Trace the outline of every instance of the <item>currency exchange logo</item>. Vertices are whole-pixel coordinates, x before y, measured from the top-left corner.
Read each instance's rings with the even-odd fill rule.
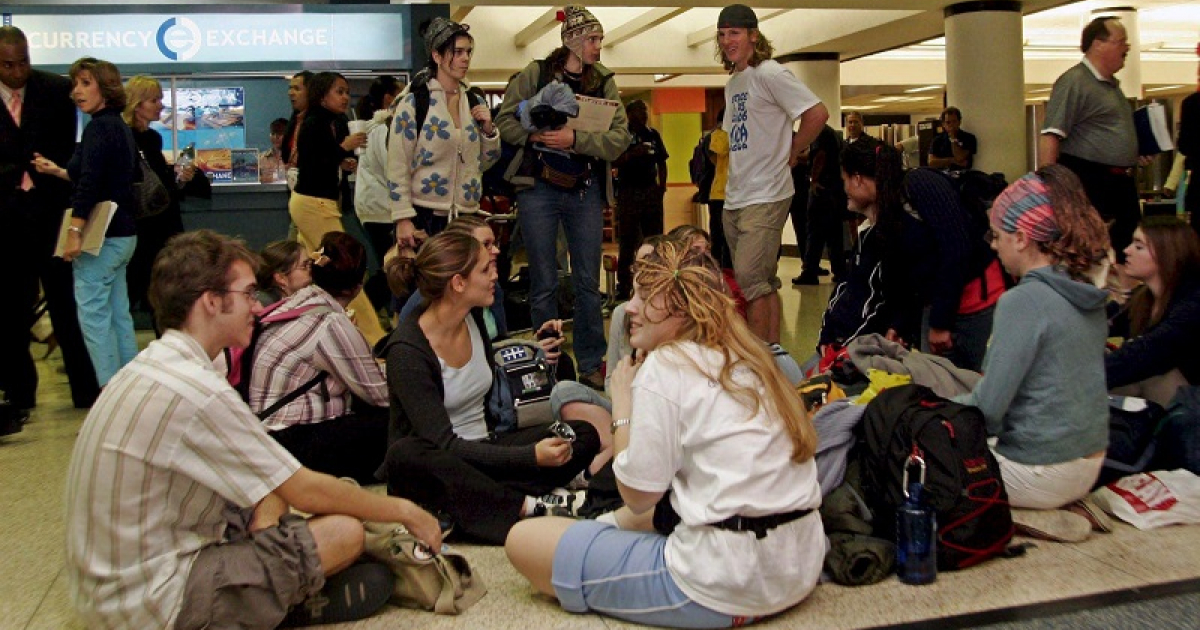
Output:
[[[196,23],[187,18],[169,18],[160,25],[156,35],[157,46],[162,54],[168,59],[174,61],[185,61],[193,57],[200,50],[202,38],[200,30]]]

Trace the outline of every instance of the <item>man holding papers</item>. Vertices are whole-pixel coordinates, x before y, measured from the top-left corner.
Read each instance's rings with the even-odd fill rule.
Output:
[[[1069,168],[1079,177],[1091,202],[1105,221],[1112,222],[1109,236],[1120,263],[1124,260],[1123,251],[1130,243],[1140,217],[1140,207],[1133,171],[1138,162],[1138,144],[1132,109],[1114,74],[1123,68],[1130,48],[1124,26],[1114,16],[1093,19],[1082,31],[1081,47],[1084,59],[1057,79],[1046,108],[1045,122],[1039,140],[1039,166],[1057,163]]]
[[[604,207],[613,204],[610,162],[616,159],[630,144],[626,115],[611,71],[599,63],[604,34],[602,26],[591,13],[581,6],[567,6],[561,14],[563,46],[553,51],[546,59],[533,61],[510,81],[496,122],[504,141],[521,147],[507,176],[519,188],[523,181],[526,187],[518,191],[519,219],[531,272],[530,304],[534,330],[546,321],[559,318],[555,296],[559,277],[556,254],[556,238],[561,224],[567,236],[575,298],[573,343],[581,382],[602,390],[605,382],[600,368],[606,351],[599,285]],[[603,130],[576,128],[571,125],[529,132],[521,123],[519,107],[537,95],[556,78],[577,95],[617,102],[610,122]]]

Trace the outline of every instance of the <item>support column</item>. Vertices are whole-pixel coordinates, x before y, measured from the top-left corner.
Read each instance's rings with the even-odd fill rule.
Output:
[[[1081,30],[1091,19],[1110,16],[1118,18],[1126,30],[1128,43],[1130,47],[1123,69],[1114,75],[1120,81],[1120,87],[1126,97],[1139,100],[1144,98],[1140,60],[1141,47],[1139,29],[1138,14],[1136,8],[1125,6],[1093,10],[1088,18],[1081,25]]]
[[[1027,172],[1028,150],[1024,139],[1024,71],[1021,2],[988,0],[958,3],[945,8],[947,91],[947,104],[960,108],[963,116],[963,129],[977,135],[980,149],[974,160],[974,168],[988,172],[1002,172],[1010,182]]]
[[[776,61],[788,69],[820,99],[829,112],[829,124],[835,128],[841,128],[841,98],[840,59],[838,53],[817,53],[799,53],[784,55],[776,58]]]

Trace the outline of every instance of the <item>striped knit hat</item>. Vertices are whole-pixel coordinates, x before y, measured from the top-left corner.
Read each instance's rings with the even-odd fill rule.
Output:
[[[571,4],[558,13],[558,19],[563,23],[561,29],[561,36],[563,44],[577,56],[583,59],[583,45],[588,36],[598,33],[603,35],[603,28],[599,21],[585,7]]]
[[[990,221],[994,229],[998,228],[1008,233],[1013,233],[1019,230],[1036,242],[1047,243],[1055,241],[1062,236],[1057,224],[1053,205],[1045,182],[1035,173],[1031,172],[1022,177],[1005,189],[997,198],[993,204],[990,213]]]

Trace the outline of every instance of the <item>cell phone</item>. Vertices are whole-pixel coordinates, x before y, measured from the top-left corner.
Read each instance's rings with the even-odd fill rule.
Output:
[[[544,329],[539,331],[536,336],[537,340],[552,339],[556,339],[561,337],[561,333],[557,330],[552,328],[550,329]]]

